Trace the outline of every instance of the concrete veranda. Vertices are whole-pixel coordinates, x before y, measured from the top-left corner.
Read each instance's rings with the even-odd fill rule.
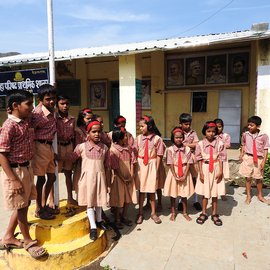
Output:
[[[170,221],[169,198],[163,197],[163,210],[160,214],[163,223],[157,226],[150,218],[150,212],[146,210],[144,224],[130,226],[121,231],[123,235],[113,248],[106,255],[101,262],[101,267],[109,266],[113,269],[141,270],[162,269],[170,270],[173,269],[198,269],[251,270],[255,269],[266,270],[270,269],[270,263],[268,257],[268,251],[270,247],[270,206],[260,203],[254,195],[251,204],[247,206],[244,202],[245,198],[244,188],[227,186],[228,200],[224,201],[218,200],[219,213],[223,222],[223,226],[219,227],[215,226],[210,218],[206,221],[204,225],[199,225],[195,222],[199,214],[192,208],[193,198],[189,198],[188,205],[192,222],[187,222],[179,212],[175,222]],[[8,223],[9,215],[3,208],[2,192],[0,192],[0,208],[1,212],[0,227],[0,236],[2,236]],[[65,181],[60,173],[60,199],[66,197]],[[137,206],[135,207],[130,207],[130,219],[135,220],[137,212]],[[230,153],[230,158],[237,158],[238,152],[234,151]],[[268,199],[270,198],[269,190],[265,189],[264,192]],[[208,214],[211,215],[211,205],[209,202],[208,209]],[[112,219],[110,211],[105,212]],[[97,269],[90,266],[83,269]],[[256,190],[254,189],[252,194],[256,195]]]

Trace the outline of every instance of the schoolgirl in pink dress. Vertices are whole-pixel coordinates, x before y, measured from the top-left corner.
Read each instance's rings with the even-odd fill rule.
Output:
[[[97,227],[104,229],[108,229],[102,218],[102,207],[107,205],[107,189],[108,185],[107,181],[107,177],[109,169],[109,152],[107,146],[100,142],[101,126],[99,121],[90,121],[87,126],[88,140],[76,146],[74,152],[67,157],[73,161],[80,158],[82,159],[81,174],[78,184],[78,206],[87,206],[87,215],[89,219],[91,229],[90,232],[90,240],[97,240]],[[96,222],[95,219],[95,212],[96,214]]]
[[[176,198],[180,196],[182,199],[183,211],[183,215],[186,220],[190,221],[191,219],[187,211],[187,198],[194,194],[194,188],[192,178],[189,167],[193,162],[191,149],[187,146],[183,146],[184,136],[184,131],[178,127],[176,127],[172,130],[171,139],[173,145],[168,148],[167,153],[167,164],[170,168],[167,175],[164,188],[164,196],[171,196],[171,215],[170,220],[174,222],[176,217],[175,204]]]
[[[143,213],[143,205],[145,197],[145,193],[150,193],[151,215],[151,219],[157,224],[161,224],[161,219],[157,216],[156,212],[156,208],[155,193],[158,187],[158,172],[162,158],[164,154],[164,150],[163,143],[162,139],[157,135],[159,132],[156,126],[153,118],[149,116],[144,116],[139,123],[140,130],[142,134],[137,137],[134,145],[135,149],[138,154],[138,176],[136,186],[139,191],[139,213],[137,217],[136,223],[141,224],[144,218]]]
[[[217,200],[218,196],[225,195],[225,184],[223,176],[223,163],[226,159],[226,155],[225,148],[223,142],[216,137],[218,131],[216,124],[212,121],[208,121],[203,125],[202,134],[206,137],[200,141],[196,147],[195,154],[196,159],[199,163],[199,174],[195,189],[196,193],[203,196],[202,201],[202,212],[196,221],[199,224],[203,224],[208,218],[206,211],[209,198],[212,198],[212,213],[211,218],[215,225],[220,226],[223,224],[217,213]]]
[[[134,164],[137,162],[135,158],[134,152],[131,147],[127,145],[127,135],[125,129],[122,127],[116,127],[113,131],[112,136],[113,142],[110,149],[110,159],[112,172],[110,190],[110,206],[115,208],[114,212],[116,225],[119,229],[123,228],[123,224],[129,226],[133,223],[127,217],[128,206],[132,203],[137,204],[136,190],[134,176]]]
[[[77,118],[77,126],[75,129],[75,146],[76,146],[86,141],[87,141],[87,135],[86,126],[93,116],[93,114],[92,110],[88,108],[85,108],[81,110],[80,111]],[[75,163],[74,167],[73,180],[73,191],[74,189],[77,195],[78,193],[78,182],[81,175],[81,158],[79,158]]]
[[[218,130],[217,138],[221,140],[223,142],[225,149],[226,152],[231,146],[231,137],[228,133],[224,133],[223,131],[224,127],[224,124],[222,119],[215,119],[214,122],[216,123]],[[230,170],[229,168],[228,155],[226,159],[223,163],[223,176],[225,181],[229,179],[230,177]],[[226,196],[224,195],[225,196],[221,196],[222,200],[227,200]]]

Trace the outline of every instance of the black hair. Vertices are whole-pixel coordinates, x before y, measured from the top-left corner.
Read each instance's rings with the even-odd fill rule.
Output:
[[[202,133],[205,137],[206,133],[206,130],[212,127],[211,125],[213,125],[214,123],[215,127],[215,134],[218,134],[218,129],[215,122],[213,121],[207,121],[204,125],[202,129]]]
[[[179,123],[185,123],[190,122],[191,124],[192,120],[192,116],[190,114],[186,113],[182,113],[181,115],[180,113],[179,119]]]
[[[253,123],[257,126],[260,126],[262,122],[262,119],[258,116],[250,116],[252,117],[248,118],[248,123]]]
[[[18,104],[20,104],[25,101],[32,99],[33,99],[33,94],[28,91],[24,90],[13,90],[11,91],[10,91],[7,97],[7,109],[11,110],[11,111],[13,110],[12,106],[14,102]]]
[[[68,100],[69,102],[70,98],[68,96],[62,95],[57,95],[57,102],[61,100]]]
[[[145,117],[142,117],[141,120],[145,122],[147,126],[147,130],[150,132],[155,133],[153,134],[160,136],[161,138],[161,134],[156,125],[154,119],[150,116],[145,115]],[[149,120],[148,122],[145,118],[148,118]]]
[[[112,136],[112,141],[117,143],[121,140],[124,139],[125,135],[125,133],[121,127],[116,127],[113,129]]]
[[[38,93],[38,97],[41,102],[44,99],[45,95],[55,94],[55,96],[57,92],[55,88],[55,87],[49,84],[43,84],[37,91]]]
[[[181,132],[184,140],[185,135],[184,137],[184,131],[178,126],[177,126],[173,128],[171,132],[171,141],[174,145],[174,134],[175,136],[174,131],[177,129],[179,129],[179,133],[181,129],[182,132]]]
[[[121,118],[125,118],[125,117],[121,115],[117,115],[114,119],[113,122],[114,126],[118,126],[119,124],[118,120]]]
[[[213,121],[217,124],[221,124],[222,127],[224,127],[224,123],[222,119],[218,118],[217,118]]]
[[[92,114],[92,110],[88,108],[83,108],[85,109],[80,110],[78,114],[77,121],[77,125],[78,127],[85,126],[84,117],[89,114]]]

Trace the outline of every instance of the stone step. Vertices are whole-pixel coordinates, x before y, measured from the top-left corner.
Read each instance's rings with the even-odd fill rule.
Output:
[[[87,265],[101,254],[106,249],[106,245],[107,241],[105,232],[103,230],[99,230],[99,235],[96,241],[91,241],[88,234],[80,238],[73,237],[74,240],[66,243],[53,244],[49,243],[45,243],[44,246],[48,252],[49,256],[47,258],[40,260],[36,260],[31,257],[28,252],[23,249],[12,250],[11,252],[3,252],[5,260],[12,270],[21,270],[23,266],[26,270],[43,270],[47,269],[54,270],[70,270],[78,268]],[[6,269],[1,267],[0,267],[0,269]]]
[[[48,242],[51,244],[55,243],[59,244],[71,241],[75,239],[80,238],[84,236],[89,233],[89,222],[85,210],[81,208],[76,207],[72,209],[76,209],[76,214],[70,217],[66,216],[69,207],[65,199],[64,201],[60,201],[59,210],[60,208],[60,214],[55,216],[57,217],[52,220],[43,220],[35,217],[35,205],[30,206],[28,214],[28,222],[31,224],[30,229],[30,234],[33,239],[38,239],[42,245]]]

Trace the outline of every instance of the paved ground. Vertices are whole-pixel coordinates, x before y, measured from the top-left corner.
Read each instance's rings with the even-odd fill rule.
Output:
[[[149,218],[150,214],[148,211],[145,215],[146,219],[142,225],[133,226],[122,230],[123,236],[114,246],[101,262],[102,267],[108,266],[112,269],[118,270],[122,269],[133,270],[185,269],[246,270],[252,270],[256,269],[265,270],[270,270],[270,262],[268,258],[268,254],[270,246],[270,206],[265,205],[257,201],[256,195],[254,196],[250,205],[248,206],[244,204],[245,195],[244,188],[239,188],[228,186],[228,201],[224,202],[219,200],[219,212],[223,221],[223,226],[219,227],[215,226],[209,217],[204,225],[198,225],[195,220],[199,213],[192,208],[193,198],[190,198],[188,203],[192,219],[191,223],[186,221],[179,213],[174,223],[169,220],[169,202],[168,198],[164,198],[163,205],[163,210],[160,216],[163,224],[157,225]],[[3,210],[2,195],[0,191],[0,208],[1,212],[0,225],[0,237],[3,234],[9,218],[9,214]],[[60,198],[66,198],[65,186],[62,175],[60,178]],[[137,213],[136,207],[130,208],[130,218],[134,220]],[[103,269],[95,263],[84,269]],[[237,159],[239,153],[233,150],[230,154],[230,158]],[[266,196],[270,198],[269,190],[264,190]],[[211,214],[211,205],[209,204],[208,214]],[[106,213],[111,217],[108,209]]]

